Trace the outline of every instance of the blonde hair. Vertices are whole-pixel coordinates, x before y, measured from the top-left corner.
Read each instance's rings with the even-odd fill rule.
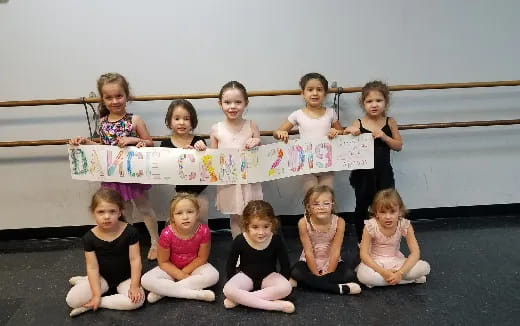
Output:
[[[395,208],[397,206],[400,212],[400,218],[404,218],[407,214],[407,210],[401,197],[397,191],[392,188],[388,188],[390,189],[385,189],[378,192],[375,195],[372,203],[369,208],[369,212],[372,217],[375,217],[377,213],[381,211]]]
[[[116,191],[110,188],[104,188],[102,187],[93,194],[89,208],[90,212],[93,213],[98,205],[103,201],[108,203],[115,204],[120,209],[121,215],[119,218],[120,221],[126,221],[124,214],[123,216],[124,208],[124,201],[120,194]]]
[[[326,185],[316,185],[309,189],[305,195],[303,201],[305,218],[311,227],[312,229],[312,224],[310,220],[310,218],[312,214],[310,209],[311,201],[312,201],[317,197],[322,194],[326,193],[330,193],[332,198],[333,203],[332,208],[332,213],[334,213],[334,207],[335,195],[333,189]]]
[[[170,202],[169,217],[169,225],[173,225],[172,217],[174,214],[175,209],[177,205],[180,201],[185,199],[191,201],[195,208],[196,208],[197,212],[199,212],[200,208],[199,204],[197,200],[196,196],[190,193],[180,192],[182,193],[177,193],[172,199]]]
[[[263,200],[253,200],[249,201],[243,211],[242,218],[242,224],[243,230],[247,232],[247,230],[253,218],[258,218],[267,221],[271,223],[271,228],[273,233],[277,233],[279,226],[279,222],[275,215],[273,207],[267,202]]]

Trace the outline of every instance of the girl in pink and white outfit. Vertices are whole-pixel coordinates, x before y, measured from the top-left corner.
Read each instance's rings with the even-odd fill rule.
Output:
[[[306,106],[291,113],[288,118],[273,134],[274,138],[287,142],[289,137],[288,133],[293,127],[298,126],[301,139],[306,139],[319,138],[327,136],[331,139],[344,132],[340,123],[335,115],[333,109],[324,107],[323,103],[326,97],[328,89],[328,81],[324,76],[318,73],[308,73],[301,78],[299,83],[302,90],[302,95],[305,101]],[[303,180],[303,189],[305,194],[311,187],[317,185],[327,185],[333,189],[334,172],[323,172],[321,173],[307,174],[302,176]]]
[[[425,283],[431,267],[426,261],[420,260],[420,250],[410,221],[404,218],[406,209],[400,196],[395,189],[386,189],[378,192],[375,196],[369,211],[373,217],[365,222],[360,249],[360,255],[362,262],[358,267],[357,276],[359,281],[369,287],[413,283]],[[400,251],[400,242],[402,237],[406,238],[410,253],[407,258]]]
[[[260,133],[258,128],[254,122],[243,118],[244,111],[248,104],[248,97],[246,89],[239,81],[230,81],[221,88],[219,95],[219,105],[226,117],[225,121],[219,122],[211,127],[210,136],[211,148],[231,148],[245,150],[253,148],[261,144]],[[217,186],[216,197],[216,208],[224,214],[230,214],[230,225],[233,239],[241,232],[240,223],[240,218],[243,210],[249,201],[254,200],[261,200],[263,197],[261,183],[253,183],[251,184],[221,185]],[[205,150],[206,146],[199,142],[194,147],[198,150]]]
[[[204,289],[217,283],[219,278],[219,272],[207,261],[210,253],[211,235],[208,226],[199,222],[199,205],[197,199],[193,194],[185,193],[179,193],[172,200],[170,204],[170,223],[161,233],[158,243],[158,266],[143,275],[141,282],[143,287],[151,292],[147,296],[148,302],[153,303],[165,296],[206,301],[215,301],[215,295],[213,291]]]

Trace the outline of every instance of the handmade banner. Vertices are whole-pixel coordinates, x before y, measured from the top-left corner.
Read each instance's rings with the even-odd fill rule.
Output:
[[[77,180],[100,181],[112,181],[126,183],[165,184],[185,185],[190,184],[243,184],[267,181],[299,175],[322,172],[373,168],[373,140],[371,134],[363,134],[356,137],[349,135],[336,137],[332,140],[325,138],[306,140],[290,140],[287,144],[279,142],[261,146],[245,151],[233,149],[210,149],[200,152],[193,149],[150,147],[139,148],[133,147],[120,148],[115,146],[95,145],[69,146],[68,151],[72,178]]]

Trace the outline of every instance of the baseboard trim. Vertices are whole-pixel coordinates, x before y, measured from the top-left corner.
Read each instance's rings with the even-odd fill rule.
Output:
[[[425,219],[452,218],[477,217],[486,217],[509,216],[514,215],[520,217],[520,203],[506,204],[483,205],[467,206],[411,209],[407,217],[412,220]],[[45,239],[56,238],[61,239],[73,237],[80,237],[90,229],[93,225],[83,225],[81,226],[73,226],[51,227],[15,229],[0,230],[0,241],[15,240],[38,239]],[[229,223],[227,218],[220,218],[216,219],[210,219],[208,223],[211,230],[220,230],[229,228]],[[279,217],[283,226],[295,226],[301,215],[281,215]],[[353,213],[351,212],[337,213],[349,223],[352,223]],[[136,226],[144,231],[145,228],[143,223],[137,223]],[[160,222],[160,228],[161,230],[165,222]],[[146,232],[141,233],[146,235]]]

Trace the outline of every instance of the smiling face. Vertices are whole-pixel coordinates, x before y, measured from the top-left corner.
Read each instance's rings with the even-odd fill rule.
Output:
[[[102,200],[101,199],[93,210],[92,213],[97,225],[102,229],[108,231],[112,230],[117,227],[120,216],[121,218],[122,212],[117,204]]]
[[[126,104],[128,100],[128,95],[118,82],[113,82],[104,84],[101,89],[101,94],[103,103],[111,114],[115,114],[120,115],[126,113]]]
[[[262,244],[266,241],[270,239],[273,233],[272,228],[273,227],[272,222],[268,219],[264,217],[252,217],[247,227],[246,231],[249,238],[252,241],[256,244]]]
[[[331,218],[334,204],[333,197],[331,193],[327,192],[318,193],[310,199],[308,206],[309,205],[308,209],[311,213],[311,218],[318,220],[322,220],[324,221]]]
[[[199,218],[199,211],[193,201],[189,199],[180,199],[176,204],[174,208],[172,209],[170,219],[170,223],[172,223],[177,231],[183,234],[189,234],[193,233],[194,229],[197,225],[197,222]]]
[[[381,92],[376,90],[371,90],[368,94],[363,101],[363,107],[367,115],[374,117],[384,116],[387,104],[385,98]]]
[[[188,110],[182,106],[176,106],[173,110],[169,126],[175,134],[184,135],[190,133],[192,129],[191,120],[191,116]]]
[[[241,90],[237,88],[229,88],[223,91],[221,98],[218,103],[225,115],[228,120],[237,120],[241,119],[244,111],[248,103]]]
[[[307,105],[311,107],[321,107],[326,95],[325,87],[319,79],[310,79],[305,85],[304,89],[302,91],[302,95]]]

